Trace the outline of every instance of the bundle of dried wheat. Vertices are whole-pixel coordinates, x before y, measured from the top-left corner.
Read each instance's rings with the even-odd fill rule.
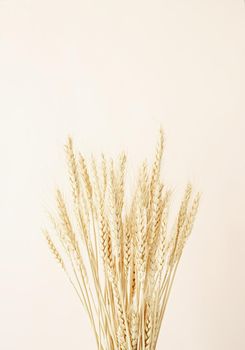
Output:
[[[198,207],[200,195],[196,194],[191,204],[192,186],[188,183],[175,223],[169,231],[168,216],[171,192],[165,188],[160,178],[160,172],[164,142],[162,129],[160,134],[152,167],[149,172],[146,161],[141,166],[135,189],[130,203],[125,203],[125,180],[126,158],[125,153],[121,154],[117,162],[108,161],[103,154],[98,164],[92,156],[89,166],[81,154],[75,155],[71,138],[65,146],[69,169],[69,179],[71,184],[73,203],[68,207],[60,190],[56,192],[57,214],[49,216],[56,233],[56,241],[52,238],[47,230],[44,231],[49,247],[62,268],[66,273],[89,317],[96,339],[98,349],[149,350],[155,349],[173,280],[186,241],[191,231]]]

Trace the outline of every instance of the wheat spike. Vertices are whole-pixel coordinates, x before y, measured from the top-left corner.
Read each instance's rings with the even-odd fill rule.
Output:
[[[65,145],[65,149],[67,157],[68,167],[69,171],[70,181],[72,189],[72,193],[75,205],[79,205],[78,204],[80,197],[80,185],[78,171],[77,165],[73,149],[73,143],[71,138],[69,136],[67,144]]]
[[[51,251],[55,258],[62,268],[64,270],[65,270],[65,266],[63,260],[60,255],[60,254],[52,240],[47,230],[46,230],[43,232],[46,239],[49,247]]]

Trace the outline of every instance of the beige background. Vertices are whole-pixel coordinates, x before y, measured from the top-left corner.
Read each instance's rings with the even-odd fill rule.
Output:
[[[63,145],[68,133],[73,135],[77,146],[87,154],[103,150],[113,155],[124,147],[130,156],[133,174],[138,161],[152,154],[159,123],[164,126],[167,141],[164,171],[166,182],[175,189],[177,200],[186,181],[190,179],[203,194],[199,215],[179,269],[170,300],[158,349],[245,350],[245,275],[244,271],[245,241],[245,159],[244,155],[245,113],[245,8],[243,0],[180,0],[126,1],[0,0],[0,156],[1,172],[0,195],[1,216],[0,269],[0,350],[60,350],[95,349],[86,318],[65,277],[53,260],[41,235],[41,227],[46,222],[45,211],[53,202],[52,191],[59,184],[65,184]]]

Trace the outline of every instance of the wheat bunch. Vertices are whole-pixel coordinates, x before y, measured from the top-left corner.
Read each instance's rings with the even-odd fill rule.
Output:
[[[152,168],[148,170],[147,161],[143,162],[130,203],[125,201],[126,154],[122,153],[117,162],[108,159],[103,155],[98,163],[93,156],[89,163],[80,153],[75,155],[70,137],[65,148],[67,158],[72,197],[72,202],[69,207],[60,189],[56,191],[57,215],[50,215],[52,226],[56,232],[57,245],[48,230],[44,231],[50,250],[68,277],[88,315],[99,350],[152,350],[156,348],[159,333],[176,270],[186,241],[192,229],[198,207],[200,195],[196,194],[192,200],[192,185],[187,185],[173,229],[169,229],[168,216],[171,193],[162,182],[160,175],[164,143],[163,133],[161,129]]]

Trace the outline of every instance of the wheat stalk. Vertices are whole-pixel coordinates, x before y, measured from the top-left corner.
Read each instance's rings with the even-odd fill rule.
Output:
[[[158,337],[175,274],[187,239],[190,234],[196,216],[200,198],[199,192],[192,200],[193,190],[191,184],[187,185],[173,228],[169,230],[168,216],[171,192],[166,188],[161,179],[161,166],[164,144],[163,130],[160,130],[154,160],[150,170],[145,160],[140,168],[135,190],[130,201],[125,200],[126,155],[122,152],[118,162],[110,161],[102,154],[99,163],[93,156],[90,163],[79,153],[74,152],[72,139],[68,138],[65,148],[66,153],[73,201],[69,206],[60,190],[56,191],[57,216],[50,215],[52,225],[60,244],[55,244],[55,238],[46,229],[44,233],[50,250],[68,277],[88,315],[95,337],[98,350],[156,350]]]

